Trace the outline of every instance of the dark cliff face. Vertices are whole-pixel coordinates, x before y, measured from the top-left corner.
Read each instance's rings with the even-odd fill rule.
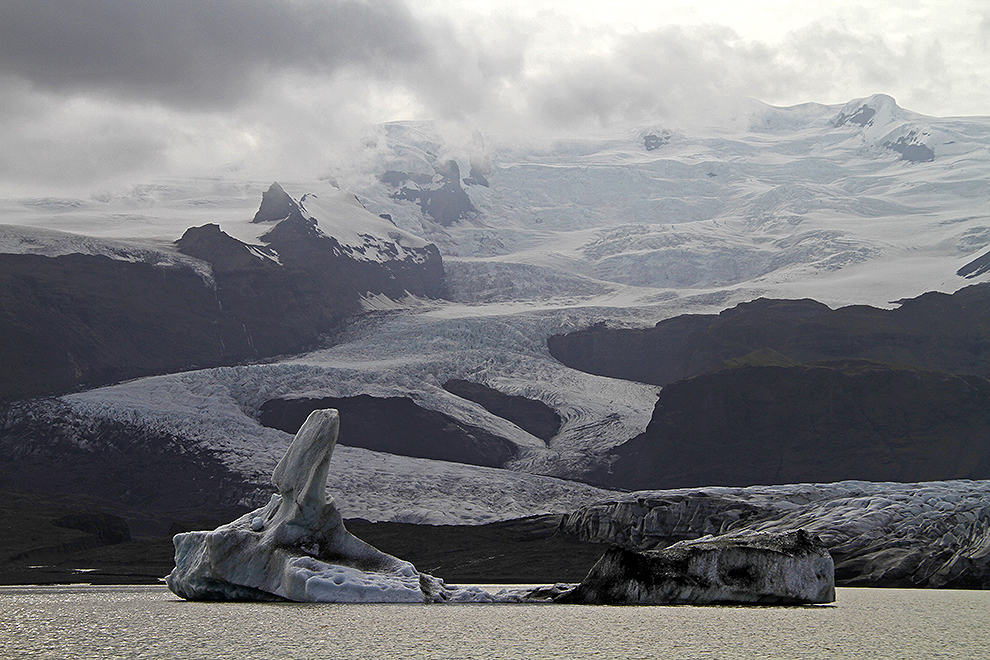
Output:
[[[662,385],[737,363],[764,364],[773,356],[771,364],[803,363],[851,358],[864,359],[924,369],[939,369],[955,373],[990,374],[990,285],[974,285],[952,294],[930,293],[905,301],[896,309],[886,310],[865,306],[852,306],[833,310],[812,300],[755,300],[714,315],[685,315],[660,322],[654,328],[622,330],[597,327],[548,339],[551,355],[568,366],[595,374]]]
[[[889,367],[861,360],[812,366],[733,368],[679,381],[664,388],[646,432],[616,448],[612,467],[593,476],[590,480],[631,489],[794,483],[823,483],[850,479],[905,482],[990,477],[990,382],[983,378]]]
[[[175,245],[180,252],[210,264],[212,280],[185,266],[166,267],[81,254],[52,257],[0,253],[0,400],[69,391],[78,387],[100,385],[138,376],[223,365],[306,350],[347,317],[360,313],[362,296],[383,294],[397,300],[409,294],[433,298],[443,295],[443,265],[436,246],[398,249],[387,237],[370,237],[384,260],[363,260],[360,247],[344,246],[320,230],[315,220],[303,217],[298,205],[280,189],[268,191],[260,213],[278,221],[263,237],[264,245],[247,245],[222,232],[217,224],[188,229]]]

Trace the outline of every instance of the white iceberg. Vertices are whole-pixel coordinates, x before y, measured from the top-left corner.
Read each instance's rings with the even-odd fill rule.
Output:
[[[300,429],[287,452],[274,471],[272,481],[279,491],[265,506],[215,530],[184,533],[174,536],[176,568],[165,578],[168,589],[188,600],[285,600],[307,602],[429,602],[461,600],[467,595],[429,575],[422,574],[410,563],[380,551],[347,532],[332,498],[328,501],[325,489],[331,455],[336,444],[339,422],[337,410],[315,410]],[[484,592],[471,595],[473,600],[493,600]]]

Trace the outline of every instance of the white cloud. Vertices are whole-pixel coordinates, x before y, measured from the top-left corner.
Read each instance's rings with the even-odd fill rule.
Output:
[[[743,13],[723,3],[623,3],[608,16],[594,13],[599,4],[493,3],[405,4],[399,0],[333,1],[303,0],[64,0],[59,3],[7,0],[0,21],[0,114],[6,130],[0,135],[0,176],[5,187],[94,186],[115,178],[199,173],[232,168],[259,178],[318,175],[328,167],[344,167],[365,124],[401,118],[438,118],[514,135],[571,132],[628,121],[686,126],[733,114],[739,100],[750,97],[781,105],[810,101],[836,103],[878,92],[892,94],[904,107],[931,114],[990,114],[984,85],[989,73],[990,14],[974,24],[973,0],[945,4],[893,1],[885,12],[857,13],[856,4],[825,0],[811,14],[783,13],[779,2],[768,0]],[[732,22],[731,27],[712,22],[713,15]]]

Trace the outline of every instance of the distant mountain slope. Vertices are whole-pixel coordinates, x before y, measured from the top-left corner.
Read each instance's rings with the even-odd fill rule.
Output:
[[[363,301],[380,296],[399,301],[409,296],[437,298],[443,291],[443,264],[438,250],[361,208],[353,198],[323,202],[312,196],[294,200],[275,183],[269,194],[290,213],[266,220],[270,226],[257,246],[230,237],[216,223],[191,228],[174,244],[179,253],[114,243],[101,246],[98,240],[64,234],[37,234],[18,241],[16,227],[4,232],[14,251],[0,254],[0,400],[67,391],[84,384],[91,386],[138,376],[226,364],[305,350],[342,320],[363,311]],[[50,250],[38,249],[38,242],[52,242]]]
[[[902,302],[896,309],[887,310],[861,305],[833,309],[812,300],[754,300],[713,315],[683,315],[659,322],[651,329],[609,329],[603,325],[547,339],[551,354],[566,365],[595,374],[661,385],[724,367],[731,361],[746,360],[750,354],[749,362],[770,361],[775,364],[800,363],[852,358],[967,374],[990,375],[990,284],[968,286],[951,295],[931,292]]]
[[[562,286],[567,278],[589,278],[603,284],[674,290],[714,289],[741,285],[786,290],[789,296],[810,296],[830,302],[887,302],[881,298],[860,299],[864,292],[892,288],[884,273],[901,267],[899,298],[931,288],[954,290],[952,274],[990,244],[990,224],[984,207],[990,193],[990,127],[984,119],[927,117],[899,107],[891,96],[877,94],[838,105],[805,104],[781,109],[754,101],[729,125],[689,131],[664,126],[624,127],[600,135],[518,143],[477,138],[456,140],[440,126],[425,122],[395,122],[379,127],[365,143],[367,172],[350,186],[370,209],[387,214],[400,226],[435,242],[446,256],[472,260],[470,269],[455,274],[472,280],[452,283],[461,301],[473,298],[466,286],[500,278],[511,268],[525,282],[534,267],[554,269]],[[458,213],[437,217],[422,197],[442,188],[441,181],[457,182]],[[474,176],[459,180],[450,173],[472,170],[484,162],[484,186]]]

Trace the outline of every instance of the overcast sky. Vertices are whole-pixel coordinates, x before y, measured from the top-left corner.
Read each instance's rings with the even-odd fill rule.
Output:
[[[164,176],[229,174],[251,178],[313,178],[342,164],[368,122],[434,118],[500,135],[572,134],[634,122],[678,128],[703,123],[748,97],[783,106],[809,101],[834,104],[880,92],[893,95],[901,106],[929,115],[990,115],[990,5],[984,0],[888,0],[881,2],[762,0],[587,1],[509,0],[2,0],[0,16],[0,195],[75,194]]]

